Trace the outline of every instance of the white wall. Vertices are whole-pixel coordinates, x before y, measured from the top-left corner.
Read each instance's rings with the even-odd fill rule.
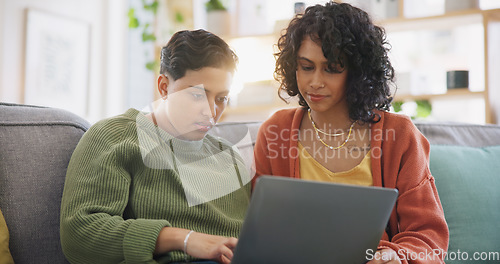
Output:
[[[91,29],[90,38],[89,77],[88,81],[87,114],[83,117],[92,122],[107,116],[122,112],[124,108],[125,96],[124,78],[125,74],[127,21],[126,14],[127,2],[122,0],[0,0],[0,101],[18,103],[24,103],[23,94],[23,89],[25,75],[24,71],[26,28],[26,9],[31,8],[89,23]]]
[[[126,105],[140,110],[148,110],[150,105],[154,100],[155,80],[158,73],[150,71],[146,67],[146,63],[155,59],[155,44],[152,42],[142,42],[142,26],[146,23],[154,24],[154,18],[150,12],[143,10],[141,0],[128,0],[130,7],[135,9],[135,16],[139,19],[141,26],[138,28],[129,30],[127,37],[128,48],[127,67],[126,86],[127,93],[125,97],[127,98]]]

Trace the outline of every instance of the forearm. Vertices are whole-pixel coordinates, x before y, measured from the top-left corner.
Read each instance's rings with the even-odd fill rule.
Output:
[[[184,250],[184,241],[186,237],[190,230],[186,229],[179,228],[173,227],[164,227],[160,232],[157,240],[155,249],[154,254],[161,254],[172,251],[177,250]]]
[[[418,259],[412,259],[411,263],[442,263],[443,253],[447,251],[449,237],[448,233],[448,229],[433,180],[433,178],[429,177],[416,187],[405,193],[398,198],[397,214],[399,217],[398,225],[392,227],[392,235],[385,238],[391,241],[381,241],[378,248],[391,248],[397,252],[403,263],[407,263],[406,260],[411,257],[418,256]]]
[[[230,263],[233,255],[233,249],[236,247],[237,239],[232,237],[226,237],[195,232],[190,233],[191,231],[186,229],[171,227],[164,227],[159,233],[156,243],[155,254],[164,254],[171,251],[179,250],[192,257],[190,258],[201,259],[214,260],[220,263]],[[188,259],[186,255],[186,260]]]

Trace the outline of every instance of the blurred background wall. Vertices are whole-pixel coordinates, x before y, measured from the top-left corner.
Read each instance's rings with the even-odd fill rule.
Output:
[[[41,105],[64,108],[82,116],[92,122],[124,112],[128,108],[146,109],[156,98],[155,81],[157,76],[159,51],[175,30],[205,28],[218,34],[230,44],[241,58],[229,105],[223,117],[225,121],[263,120],[279,108],[296,106],[294,99],[287,105],[277,97],[277,83],[273,80],[275,44],[281,31],[296,13],[313,4],[322,4],[327,1],[251,0],[220,0],[224,11],[207,8],[207,0],[0,0],[0,101]],[[393,48],[390,55],[396,70],[398,87],[393,110],[418,118],[433,120],[480,123],[497,123],[500,115],[500,25],[500,0],[351,0],[345,1],[362,8],[372,15],[376,23],[385,27]],[[454,86],[451,81],[458,81]]]

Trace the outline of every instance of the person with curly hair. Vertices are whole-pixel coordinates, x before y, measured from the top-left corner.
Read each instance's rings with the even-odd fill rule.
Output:
[[[388,112],[392,100],[391,89],[394,77],[394,70],[388,57],[390,46],[387,42],[384,29],[374,24],[368,14],[362,10],[345,3],[330,2],[325,4],[308,7],[303,15],[296,16],[281,36],[277,45],[275,77],[280,83],[279,91],[282,99],[286,99],[284,93],[298,100],[301,107],[281,110],[275,113],[260,126],[255,147],[256,181],[260,175],[273,175],[320,181],[392,188],[399,189],[398,199],[390,216],[390,220],[377,249],[367,263],[441,263],[448,246],[449,237],[447,225],[434,181],[429,169],[429,143],[408,117]],[[434,259],[426,258],[428,252]],[[412,259],[407,256],[421,256]]]

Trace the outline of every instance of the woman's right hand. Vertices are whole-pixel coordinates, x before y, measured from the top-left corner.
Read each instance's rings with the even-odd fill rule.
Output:
[[[202,259],[213,260],[223,264],[227,264],[231,262],[233,255],[233,251],[236,246],[238,240],[233,237],[227,237],[205,234],[203,233],[193,232],[188,238],[186,242],[186,250],[188,255]],[[184,251],[184,241],[190,230],[172,227],[164,227],[160,232],[156,243],[155,254],[161,254],[175,250]]]
[[[229,264],[233,257],[233,251],[236,246],[238,240],[233,237],[225,237],[193,232],[190,236],[187,242],[186,250],[188,254],[194,257],[204,259],[210,259],[216,261],[220,263]]]

